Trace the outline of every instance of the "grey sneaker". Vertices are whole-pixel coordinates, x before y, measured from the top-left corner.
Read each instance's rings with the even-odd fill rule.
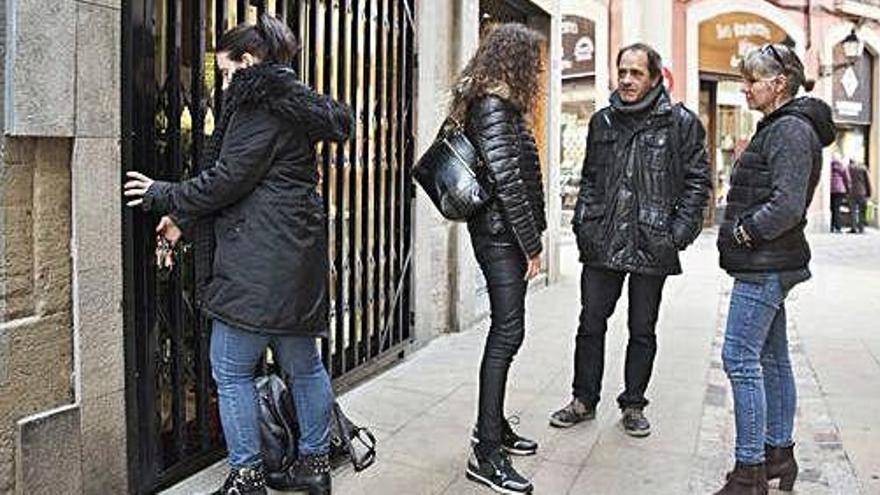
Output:
[[[641,408],[628,407],[623,410],[623,416],[621,422],[625,432],[629,435],[635,437],[647,437],[651,432],[651,427]]]
[[[577,398],[573,398],[565,407],[553,413],[550,417],[550,425],[559,428],[568,428],[583,421],[594,419],[596,414],[595,405],[586,404],[582,402]]]

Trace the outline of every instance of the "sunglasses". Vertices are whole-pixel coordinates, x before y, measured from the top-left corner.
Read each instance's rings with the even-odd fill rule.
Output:
[[[778,51],[773,44],[765,44],[760,50],[760,54],[770,54],[783,70],[787,67],[781,55]]]

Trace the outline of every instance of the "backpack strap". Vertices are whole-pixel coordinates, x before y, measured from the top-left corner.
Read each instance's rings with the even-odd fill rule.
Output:
[[[681,113],[687,111],[684,107],[683,103],[679,102],[672,106],[671,143],[673,147],[674,159],[678,164],[674,169],[676,172],[676,185],[678,186],[677,195],[681,193],[681,189],[683,180],[684,162],[685,158],[682,151],[681,126]]]

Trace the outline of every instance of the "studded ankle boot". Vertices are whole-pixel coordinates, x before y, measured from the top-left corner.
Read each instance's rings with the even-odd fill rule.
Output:
[[[212,495],[266,495],[267,493],[263,470],[261,466],[250,468],[232,468],[223,485],[219,490],[215,491]]]
[[[300,457],[291,468],[292,479],[293,481],[291,489],[295,491],[304,491],[311,495],[330,495],[331,491],[331,468],[328,455],[325,454],[321,455],[305,455]]]

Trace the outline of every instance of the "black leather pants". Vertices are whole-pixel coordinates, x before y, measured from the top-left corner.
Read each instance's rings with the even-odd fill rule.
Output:
[[[521,249],[512,235],[472,235],[472,241],[477,259],[488,285],[491,313],[491,323],[484,349],[480,371],[478,424],[479,449],[484,452],[500,446],[504,413],[505,388],[510,365],[524,339],[524,311],[527,283],[524,279],[527,267],[527,261]]]

